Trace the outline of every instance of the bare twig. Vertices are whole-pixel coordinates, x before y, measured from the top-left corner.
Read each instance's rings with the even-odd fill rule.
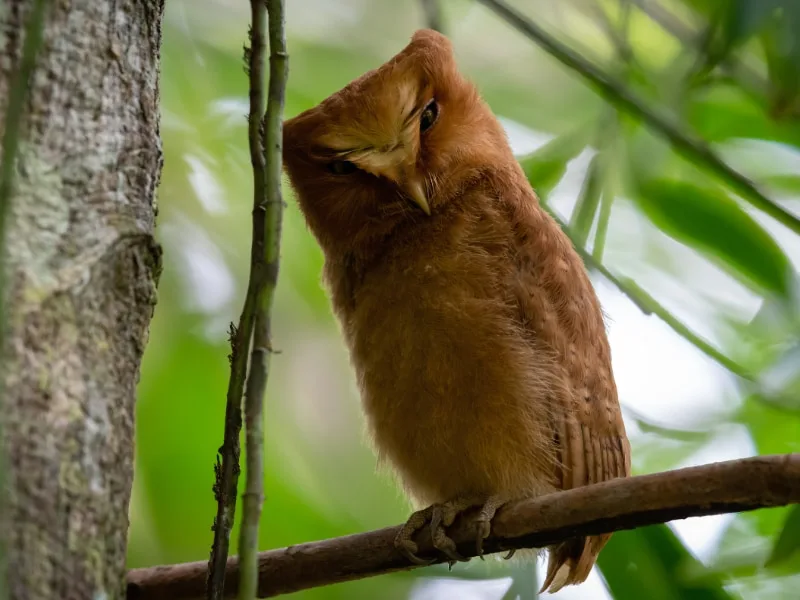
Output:
[[[443,21],[441,8],[439,0],[420,0],[425,16],[426,26],[443,34]]]
[[[268,357],[268,340],[264,340],[265,334],[265,323],[269,324],[269,317],[264,318],[258,300],[262,288],[263,270],[262,266],[266,233],[264,229],[264,212],[267,201],[266,162],[264,147],[263,119],[265,111],[264,75],[267,26],[267,9],[264,0],[251,0],[251,24],[249,34],[249,47],[246,52],[249,87],[250,110],[248,118],[248,136],[254,182],[253,193],[253,233],[251,251],[251,268],[250,275],[256,298],[253,340],[244,402],[245,436],[246,483],[242,499],[242,512],[239,545],[240,562],[239,583],[240,599],[247,600],[254,599],[257,585],[257,569],[253,563],[253,557],[257,552],[259,524],[263,499],[263,429],[262,418],[263,396],[266,383],[264,362]]]
[[[626,87],[557,39],[502,0],[477,0],[492,10],[504,20],[540,46],[553,57],[585,78],[602,97],[622,110],[640,119],[670,142],[675,149],[691,162],[702,166],[721,180],[744,199],[796,233],[800,233],[800,219],[769,199],[746,177],[723,162],[704,141],[683,131],[673,117],[654,111]]]
[[[492,536],[484,543],[487,553],[526,547],[542,547],[579,535],[592,535],[692,517],[751,510],[800,502],[800,453],[723,462],[661,473],[616,480],[513,503],[500,510],[492,525]],[[394,547],[393,541],[399,526],[265,552],[259,555],[259,596],[270,597],[315,587],[414,568]],[[194,600],[202,595],[203,562],[132,570],[128,576],[127,600]],[[449,531],[463,556],[475,556],[474,532],[463,519]],[[427,530],[419,538],[422,555],[443,561],[433,550]],[[232,575],[238,571],[237,560],[230,559],[227,566]],[[237,591],[233,587],[225,590],[228,598]]]
[[[288,58],[285,41],[283,0],[251,0],[253,24],[251,35],[250,64],[251,91],[250,142],[256,187],[254,191],[254,221],[252,271],[258,282],[258,297],[245,405],[246,443],[246,482],[243,500],[239,555],[240,560],[239,599],[244,600],[255,598],[258,585],[258,536],[263,497],[264,464],[263,399],[268,379],[272,351],[271,330],[271,311],[278,277],[283,203],[281,191],[282,119],[288,68]],[[269,17],[270,71],[267,111],[263,121],[263,72],[265,7]]]
[[[251,47],[246,51],[250,88],[249,140],[254,177],[254,192],[250,275],[244,305],[237,328],[231,327],[231,374],[227,395],[224,440],[219,452],[223,458],[216,468],[215,496],[218,504],[214,527],[214,538],[208,569],[206,596],[209,600],[219,600],[223,597],[231,529],[234,522],[239,471],[239,437],[242,420],[242,398],[247,372],[247,354],[253,337],[250,375],[247,379],[247,444],[248,478],[243,501],[243,522],[239,553],[245,557],[243,594],[256,585],[257,571],[255,559],[246,561],[257,554],[258,526],[263,498],[263,438],[262,407],[271,350],[270,337],[270,314],[278,273],[280,238],[283,205],[280,188],[282,117],[288,60],[283,30],[283,5],[281,0],[271,0],[265,5],[263,1],[252,0]],[[269,105],[264,116],[264,59],[267,12],[269,10],[270,66]]]

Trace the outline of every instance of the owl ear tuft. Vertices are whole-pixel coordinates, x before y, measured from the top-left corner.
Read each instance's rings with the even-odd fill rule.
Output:
[[[415,32],[411,39],[411,44],[423,46],[445,52],[450,53],[452,52],[452,45],[449,39],[441,33],[431,29],[420,29]]]

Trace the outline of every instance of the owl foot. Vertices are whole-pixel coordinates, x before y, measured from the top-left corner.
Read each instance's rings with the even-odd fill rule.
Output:
[[[414,564],[423,565],[433,564],[434,560],[426,560],[417,556],[418,546],[411,538],[429,522],[433,546],[447,557],[451,567],[457,562],[465,562],[469,561],[457,552],[455,543],[446,533],[445,528],[450,527],[461,512],[473,506],[481,506],[480,512],[475,519],[477,537],[476,541],[477,555],[483,558],[483,540],[491,533],[491,521],[497,510],[506,502],[499,497],[494,496],[487,498],[460,498],[439,504],[435,504],[425,509],[413,513],[395,538],[395,547]],[[510,558],[514,551],[510,551],[506,558]]]
[[[444,528],[451,526],[460,511],[472,504],[459,500],[439,504],[435,504],[412,514],[395,538],[395,545],[412,563],[420,565],[431,565],[435,560],[425,560],[417,556],[418,546],[412,539],[413,535],[430,522],[432,545],[447,557],[451,567],[455,562],[468,560],[463,557],[457,552],[455,543],[447,536]]]
[[[483,550],[483,541],[491,534],[491,522],[499,508],[503,506],[507,500],[499,496],[491,496],[482,503],[481,509],[478,515],[475,519],[475,524],[477,532],[476,544],[477,556],[483,560],[484,551]],[[510,559],[516,551],[512,548],[504,558],[506,560]]]

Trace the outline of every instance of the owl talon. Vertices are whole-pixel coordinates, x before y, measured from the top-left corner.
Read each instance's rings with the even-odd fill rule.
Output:
[[[439,527],[435,532],[432,537],[433,546],[448,558],[448,562],[451,568],[457,562],[469,562],[469,559],[464,557],[457,552],[455,542],[447,536],[443,528]]]
[[[411,563],[421,566],[428,566],[434,563],[436,559],[424,559],[417,556],[418,546],[414,542],[407,540],[399,542],[395,539],[395,546]]]
[[[412,563],[423,566],[432,564],[436,559],[423,559],[417,556],[418,546],[411,538],[429,522],[432,545],[447,558],[450,570],[456,562],[468,562],[469,558],[463,557],[457,550],[456,543],[446,534],[446,528],[451,526],[460,512],[477,504],[483,506],[475,520],[476,534],[476,555],[483,559],[483,541],[491,534],[491,522],[497,511],[506,501],[497,496],[493,496],[477,502],[473,499],[462,498],[431,506],[412,514],[394,539],[395,547]],[[515,551],[513,550],[506,555],[506,559],[511,558]]]
[[[479,515],[475,518],[476,536],[476,555],[483,559],[484,552],[483,547],[483,542],[491,533],[491,521],[494,517],[498,509],[506,502],[497,496],[492,496],[484,502]],[[514,551],[513,549],[506,558],[510,558]]]
[[[421,529],[432,516],[432,507],[413,513],[399,531],[394,540],[395,548],[402,554],[412,563],[421,566],[427,566],[435,562],[435,559],[424,559],[417,556],[418,546],[412,539],[415,532]]]
[[[456,516],[461,508],[461,502],[452,502],[433,506],[430,526],[432,542],[434,547],[445,555],[449,560],[450,570],[456,562],[468,562],[469,559],[464,557],[458,553],[454,541],[446,534],[445,527],[449,527],[454,521]]]
[[[394,541],[395,548],[411,562],[417,565],[426,566],[432,564],[436,559],[423,559],[417,556],[418,546],[412,539],[415,533],[429,523],[432,545],[446,557],[451,569],[456,562],[468,562],[469,558],[463,557],[457,550],[455,542],[446,533],[445,528],[451,526],[461,511],[475,504],[472,500],[458,499],[444,503],[433,505],[412,514],[398,533]]]
[[[516,549],[512,549],[508,551],[508,552],[503,558],[504,560],[508,560],[512,558],[515,554],[516,553]]]

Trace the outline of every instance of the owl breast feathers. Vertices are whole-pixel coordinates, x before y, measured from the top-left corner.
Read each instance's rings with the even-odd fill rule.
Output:
[[[458,498],[523,498],[630,475],[629,446],[621,417],[601,309],[583,265],[567,237],[541,207],[511,151],[504,130],[472,85],[458,71],[449,40],[434,31],[417,31],[408,46],[381,67],[360,77],[316,106],[287,121],[284,127],[284,162],[302,212],[325,255],[324,275],[356,372],[367,422],[378,456],[393,468],[411,498],[421,505],[446,503]],[[555,589],[585,580],[608,536],[574,539],[551,548],[545,588]]]

